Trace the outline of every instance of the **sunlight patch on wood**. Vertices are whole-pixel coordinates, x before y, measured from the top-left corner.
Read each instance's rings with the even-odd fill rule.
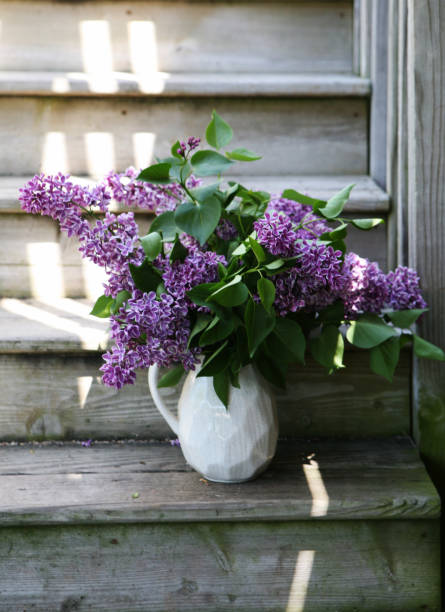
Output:
[[[315,554],[315,550],[301,550],[298,554],[297,561],[291,586],[287,605],[286,612],[303,612],[305,605],[306,595],[312,572],[313,563]]]
[[[329,496],[325,486],[323,480],[318,464],[312,457],[314,456],[309,456],[310,463],[303,464],[303,470],[312,498],[312,503],[311,516],[316,517],[326,516],[329,505]]]

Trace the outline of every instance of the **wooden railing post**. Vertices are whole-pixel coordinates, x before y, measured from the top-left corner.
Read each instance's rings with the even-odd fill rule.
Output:
[[[445,3],[441,0],[408,0],[407,13],[407,163],[408,189],[407,196],[408,254],[408,264],[417,269],[422,281],[423,290],[430,309],[419,325],[422,336],[445,349],[445,36]],[[445,364],[435,361],[415,360],[413,370],[413,432],[428,468],[437,486],[445,494]]]

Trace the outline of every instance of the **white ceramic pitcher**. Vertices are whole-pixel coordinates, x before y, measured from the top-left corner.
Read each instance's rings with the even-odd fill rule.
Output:
[[[278,431],[277,415],[274,397],[268,384],[250,364],[240,371],[240,389],[231,387],[228,410],[220,401],[213,388],[213,379],[209,377],[196,377],[197,371],[192,371],[187,375],[178,404],[178,418],[167,408],[160,395],[157,384],[160,369],[155,365],[149,368],[148,376],[149,388],[155,404],[179,439],[182,451],[187,462],[207,479],[215,482],[234,483],[244,482],[255,477],[267,467],[275,454]]]

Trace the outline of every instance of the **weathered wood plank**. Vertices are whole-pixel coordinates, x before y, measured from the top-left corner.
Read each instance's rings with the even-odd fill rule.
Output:
[[[409,264],[417,269],[422,279],[425,296],[431,310],[424,318],[420,326],[421,335],[445,349],[445,328],[443,324],[443,314],[445,310],[445,241],[445,157],[443,145],[445,137],[445,41],[443,35],[445,24],[445,4],[439,0],[408,1],[408,57],[407,61],[408,97],[408,220],[409,242],[408,246]],[[414,371],[414,428],[422,452],[443,492],[445,484],[444,476],[445,456],[445,364],[434,361],[419,360]]]
[[[101,384],[99,368],[102,362],[99,355],[30,355],[0,355],[0,385],[3,391],[0,401],[0,439],[6,440],[91,438],[98,439],[123,438],[148,438],[163,439],[174,435],[155,407],[149,395],[145,372],[140,372],[135,383],[118,392]],[[290,373],[287,392],[277,394],[281,436],[327,436],[342,437],[385,436],[410,432],[409,395],[409,353],[404,352],[393,383],[389,383],[371,372],[368,363],[368,357],[360,352],[347,354],[348,368],[334,376],[327,376],[323,369],[309,360],[305,368],[297,368]],[[166,402],[173,409],[178,398],[176,390],[165,390]],[[37,339],[34,345],[36,349],[42,349]]]
[[[212,74],[202,73],[173,73],[157,72],[146,76],[133,73],[112,72],[109,77],[114,84],[111,91],[109,82],[96,79],[86,72],[77,73],[65,72],[19,72],[7,70],[0,73],[0,95],[65,96],[116,95],[160,95],[168,97],[248,96],[271,97],[345,97],[354,96],[365,97],[370,95],[370,80],[353,75],[331,74],[291,74],[223,73]]]
[[[348,1],[324,2],[314,1],[277,3],[272,1],[240,2],[140,2],[86,1],[82,2],[14,1],[1,1],[2,30],[0,70],[49,70],[92,73],[92,78],[103,83],[110,71],[148,73],[153,71],[218,73],[223,72],[323,72],[351,72],[352,56],[352,5]],[[221,37],[221,23],[227,35]]]
[[[233,126],[235,134],[234,146],[243,145],[266,157],[256,163],[234,166],[234,173],[241,175],[253,172],[257,176],[264,174],[364,174],[367,170],[367,100],[350,98],[343,99],[329,98],[306,99],[226,98],[184,99],[179,103],[174,99],[151,98],[147,100],[139,98],[85,99],[2,97],[0,101],[0,132],[5,141],[14,142],[16,155],[12,158],[7,148],[0,149],[0,161],[3,174],[21,175],[44,171],[61,171],[102,177],[112,168],[120,170],[132,165],[147,166],[157,155],[163,157],[169,154],[172,143],[181,135],[201,135],[214,107]],[[273,129],[270,123],[273,116]]]
[[[117,444],[100,444],[92,449],[71,445],[40,448],[25,446],[0,449],[1,484],[3,497],[0,501],[0,525],[154,522],[227,520],[262,521],[276,520],[387,519],[438,518],[440,511],[439,498],[409,439],[388,440],[293,442],[281,443],[276,459],[265,473],[249,484],[229,486],[203,482],[198,473],[189,469],[178,448],[160,444],[135,444],[129,449]],[[136,499],[132,496],[135,491],[139,494]]]
[[[375,522],[356,521],[339,523],[221,524],[120,525],[96,527],[3,528],[0,549],[2,571],[0,575],[1,611],[32,609],[37,611],[86,609],[121,612],[181,610],[190,612],[215,610],[239,612],[267,611],[300,612],[304,609],[321,612],[332,609],[342,612],[379,610],[405,612],[423,609],[438,612],[440,608],[438,526],[435,521],[387,521]]]
[[[268,176],[245,176],[242,180],[242,184],[252,189],[258,189],[267,191],[272,194],[279,195],[284,189],[291,188],[322,199],[327,199],[347,185],[352,183],[356,185],[352,191],[350,199],[343,210],[348,213],[377,214],[387,213],[390,208],[388,195],[369,177],[365,175],[301,176],[290,175]],[[0,176],[0,213],[23,213],[17,198],[19,190],[32,176]],[[73,177],[74,182],[85,184],[90,184],[94,181],[85,177]],[[114,211],[119,209],[115,202],[110,205]],[[134,209],[137,213],[144,214],[141,209]],[[119,210],[129,210],[123,207]],[[227,179],[231,178],[229,174]]]
[[[1,293],[2,297],[37,298],[44,299],[70,297],[76,298],[85,297],[94,300],[103,293],[103,282],[107,279],[104,271],[98,266],[83,259],[78,251],[79,243],[75,237],[69,239],[63,234],[59,233],[55,222],[46,217],[42,218],[18,214],[5,214],[1,216],[0,267],[0,279]],[[362,256],[378,262],[382,269],[387,269],[386,228],[382,226],[370,232],[364,232],[352,227],[347,240],[348,248],[357,252]],[[153,217],[139,213],[137,220],[141,235],[145,234]]]

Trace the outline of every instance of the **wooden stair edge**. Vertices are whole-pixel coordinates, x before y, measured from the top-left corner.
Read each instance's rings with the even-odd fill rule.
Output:
[[[84,72],[18,71],[0,71],[0,96],[129,96],[194,97],[230,96],[287,97],[366,97],[370,95],[371,85],[370,80],[353,74],[287,73],[268,74],[260,73],[177,73],[157,72],[142,74],[127,72],[113,72],[97,75]]]
[[[0,480],[3,496],[0,502],[0,526],[124,523],[236,521],[274,521],[412,519],[437,519],[440,515],[440,499],[410,439],[397,437],[383,440],[356,440],[280,442],[277,455],[268,470],[255,480],[244,484],[225,485],[208,482],[186,464],[179,449],[168,444],[152,443],[125,444],[107,443],[85,448],[77,444],[60,445],[0,447]]]
[[[388,213],[390,208],[390,200],[388,194],[368,175],[330,175],[321,176],[317,175],[309,176],[290,175],[276,176],[229,176],[225,177],[225,182],[232,180],[239,181],[246,187],[268,191],[272,194],[277,195],[287,188],[294,189],[307,193],[312,196],[327,199],[348,184],[355,183],[349,201],[344,208],[346,213],[371,214],[375,213],[380,214]],[[19,189],[33,177],[29,176],[0,176],[0,213],[10,214],[15,213],[25,214],[20,207],[18,200]],[[96,177],[72,176],[72,181],[87,185],[101,179]],[[114,205],[112,210],[128,210],[128,207]],[[133,209],[137,213],[146,213],[147,211],[140,209]]]

